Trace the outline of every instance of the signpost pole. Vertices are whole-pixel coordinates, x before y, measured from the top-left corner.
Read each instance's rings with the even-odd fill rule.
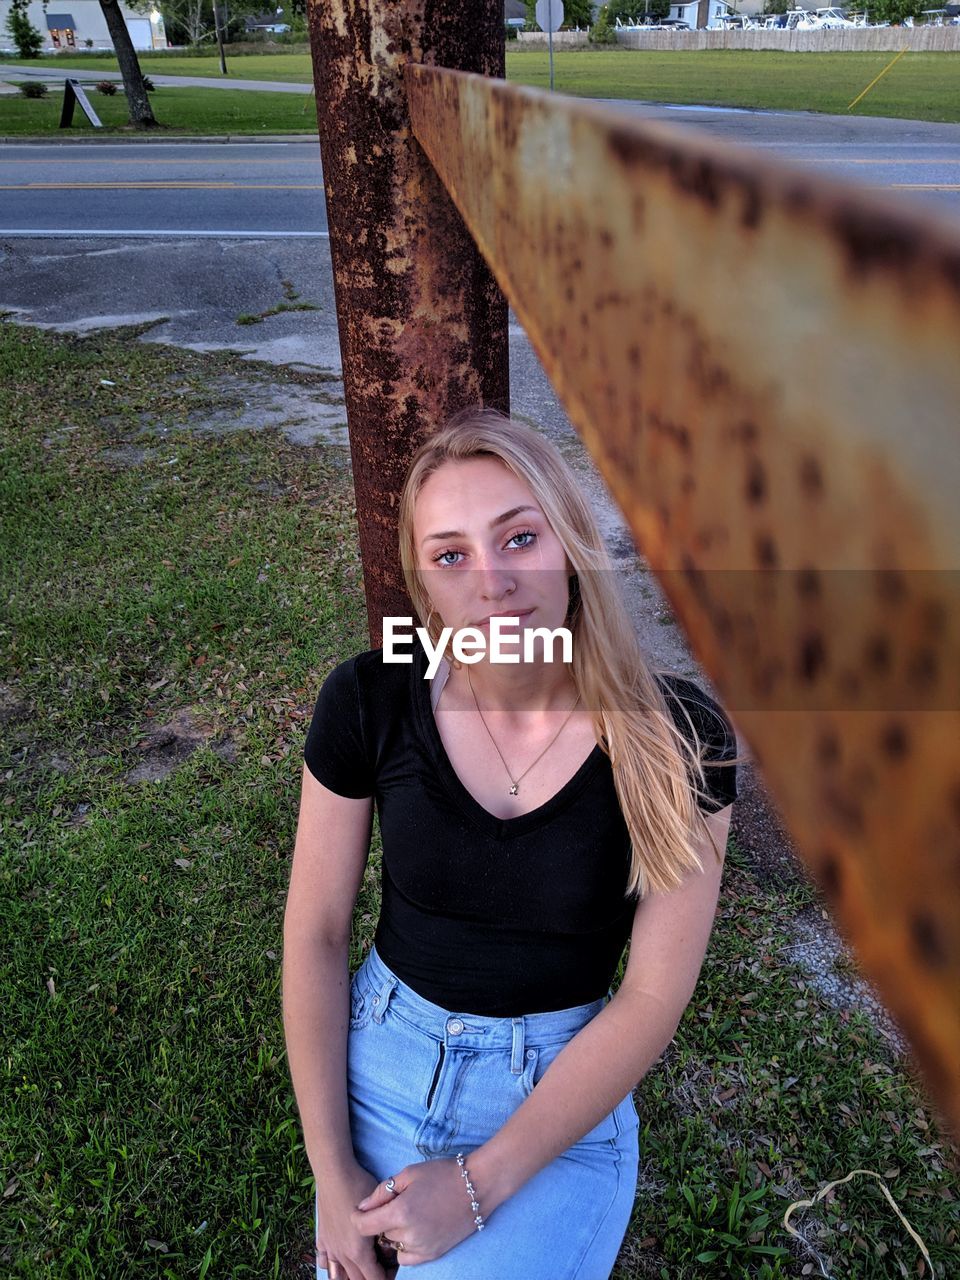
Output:
[[[550,20],[548,24],[549,73],[550,79],[550,90],[554,92],[554,74],[553,43],[552,39],[553,31],[553,23],[552,0],[549,6],[550,12]]]
[[[547,32],[548,36],[550,89],[554,90],[553,32],[561,27],[564,21],[564,10],[562,0],[537,0],[535,8],[536,21],[541,30]]]

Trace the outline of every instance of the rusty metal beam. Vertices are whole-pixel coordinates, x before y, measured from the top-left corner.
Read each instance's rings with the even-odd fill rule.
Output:
[[[413,448],[455,411],[473,402],[509,409],[507,304],[430,164],[412,141],[403,76],[405,62],[437,63],[499,77],[504,74],[503,0],[310,0],[308,7],[319,128],[351,450],[371,642],[379,645],[383,616],[411,613],[399,570],[395,513],[400,488]]]
[[[413,126],[524,326],[702,661],[754,753],[809,867],[831,900],[835,914],[913,1045],[936,1099],[960,1129],[960,361],[960,234],[935,216],[802,173],[704,135],[638,122],[602,108],[438,69],[410,66],[406,71]]]

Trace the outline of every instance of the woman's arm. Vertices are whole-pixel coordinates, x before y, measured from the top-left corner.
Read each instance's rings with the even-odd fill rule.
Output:
[[[330,1257],[341,1261],[341,1275],[381,1280],[383,1273],[375,1261],[371,1241],[362,1241],[348,1220],[351,1208],[376,1182],[356,1164],[350,1134],[346,1079],[349,1012],[349,945],[352,915],[368,856],[373,800],[343,798],[320,784],[304,766],[299,820],[283,927],[283,1016],[288,1062],[300,1116],[308,1159],[318,1184],[324,1240]]]
[[[469,1155],[468,1167],[483,1215],[488,1215],[545,1166],[579,1140],[617,1106],[658,1059],[672,1039],[695,988],[711,932],[723,868],[707,838],[698,849],[704,871],[689,874],[681,886],[670,893],[649,894],[637,904],[625,977],[611,1001],[562,1049],[529,1096],[492,1138]],[[379,1188],[366,1211],[355,1216],[365,1232],[382,1232],[418,1246],[402,1257],[414,1263],[447,1251],[473,1228],[468,1199],[453,1161],[433,1161],[404,1170],[396,1185],[403,1193],[388,1203]],[[725,851],[732,806],[705,818],[721,851]]]

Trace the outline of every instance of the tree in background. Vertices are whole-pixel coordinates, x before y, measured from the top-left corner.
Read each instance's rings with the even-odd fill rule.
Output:
[[[25,3],[20,4],[15,1],[6,21],[6,26],[22,59],[38,58],[44,42],[43,34],[31,23],[27,14]]]
[[[157,127],[157,122],[148,98],[143,76],[124,17],[120,11],[118,0],[99,0],[120,69],[128,105],[130,123],[138,128]],[[29,0],[13,0],[11,13],[21,13],[25,19]],[[147,5],[150,0],[141,0],[142,4]]]
[[[766,15],[781,15],[786,13],[791,6],[790,0],[765,0],[762,11]]]
[[[561,29],[566,30],[571,30],[578,27],[582,30],[589,28],[593,20],[592,15],[593,6],[591,0],[563,0],[564,14],[564,22]],[[539,30],[535,15],[536,0],[525,0],[526,10],[526,29],[534,31]]]
[[[645,17],[660,19],[670,16],[670,0],[612,0],[608,5],[608,15],[610,24],[614,26],[618,18],[625,24],[641,22]]]
[[[157,127],[137,55],[117,0],[98,0],[104,17],[117,59],[127,100],[130,124],[141,129]]]
[[[874,24],[885,22],[895,25],[900,24],[907,18],[917,19],[927,5],[925,0],[867,0],[867,10],[869,21]]]
[[[603,5],[598,11],[596,19],[590,29],[589,34],[590,43],[600,45],[617,43],[615,32],[610,22],[608,12],[609,5]]]

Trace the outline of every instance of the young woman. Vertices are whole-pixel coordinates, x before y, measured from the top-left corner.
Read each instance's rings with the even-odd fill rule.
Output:
[[[401,561],[409,593],[434,647],[445,629],[503,630],[507,653],[535,628],[570,630],[571,661],[551,661],[545,640],[532,643],[528,662],[444,661],[429,682],[424,647],[414,639],[409,666],[386,662],[382,651],[365,652],[335,668],[320,691],[306,745],[300,814],[284,927],[284,1020],[291,1073],[316,1186],[317,1277],[335,1280],[378,1280],[409,1264],[425,1280],[607,1280],[634,1206],[638,1162],[638,1120],[631,1091],[668,1045],[695,987],[714,918],[735,786],[736,737],[721,708],[687,679],[652,672],[638,647],[593,516],[557,449],[524,426],[481,409],[462,414],[423,445],[410,467],[399,512]],[[348,961],[352,914],[367,862],[375,804],[382,837],[382,908],[373,945],[351,982]],[[628,938],[629,960],[616,994],[608,994]]]

